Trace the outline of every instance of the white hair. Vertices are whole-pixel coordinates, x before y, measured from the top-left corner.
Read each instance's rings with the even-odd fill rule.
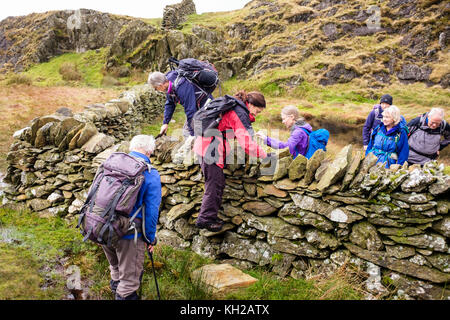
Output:
[[[136,135],[131,139],[129,150],[132,151],[143,151],[151,153],[153,153],[156,147],[155,140],[153,136],[149,135]]]
[[[164,74],[160,72],[152,72],[154,73],[150,73],[148,79],[148,84],[154,88],[155,88],[163,84],[168,80],[165,74]]]
[[[444,119],[444,110],[441,108],[433,108],[429,111],[428,116],[435,115],[441,116],[439,117],[442,119]]]
[[[391,117],[394,121],[394,125],[396,125],[400,122],[401,118],[400,115],[400,111],[398,107],[394,105],[392,105],[383,110],[383,115],[387,115]]]

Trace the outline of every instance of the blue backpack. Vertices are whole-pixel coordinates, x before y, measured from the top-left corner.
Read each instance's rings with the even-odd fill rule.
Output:
[[[305,156],[309,160],[317,150],[320,149],[326,151],[326,146],[330,135],[329,131],[323,128],[316,130],[311,132],[305,128],[301,127],[309,137],[308,142],[308,147]]]

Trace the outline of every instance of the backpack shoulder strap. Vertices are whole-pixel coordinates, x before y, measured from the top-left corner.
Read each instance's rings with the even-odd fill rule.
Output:
[[[446,126],[447,126],[447,122],[443,119],[440,126],[441,126],[440,129],[440,135],[442,136],[444,134]]]
[[[374,119],[377,119],[379,115],[379,106],[378,104],[373,107],[374,115]]]

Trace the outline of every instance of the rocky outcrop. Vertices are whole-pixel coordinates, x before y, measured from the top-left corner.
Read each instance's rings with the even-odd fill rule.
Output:
[[[10,17],[0,22],[0,71],[22,71],[32,64],[46,62],[52,57],[71,51],[79,52],[106,47],[110,45],[115,41],[123,26],[129,23],[130,19],[114,16],[109,14],[86,9],[78,10],[52,11],[42,14],[33,14],[26,16]]]

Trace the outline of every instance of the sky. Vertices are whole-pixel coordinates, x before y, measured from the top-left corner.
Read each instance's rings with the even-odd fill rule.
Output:
[[[18,16],[56,10],[74,10],[82,8],[89,9],[116,14],[125,15],[142,18],[155,18],[162,17],[164,6],[181,2],[183,0],[127,0],[123,1],[101,0],[74,0],[70,1],[58,0],[25,0],[23,1],[2,1],[0,9],[0,21],[9,16]],[[196,6],[197,14],[208,12],[229,11],[244,8],[242,7],[251,0],[193,0]]]

